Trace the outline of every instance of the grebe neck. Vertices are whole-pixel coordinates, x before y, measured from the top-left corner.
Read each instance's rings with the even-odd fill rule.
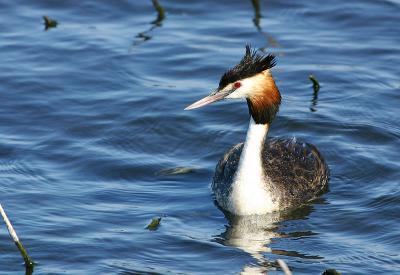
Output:
[[[250,121],[244,146],[241,155],[239,164],[239,168],[238,172],[243,172],[245,169],[247,167],[252,170],[262,171],[262,163],[261,154],[264,144],[269,128],[269,124],[256,124],[253,118],[251,118]]]
[[[277,207],[273,201],[271,194],[272,186],[267,176],[265,175],[263,167],[262,154],[266,137],[269,129],[269,124],[257,124],[251,117],[246,139],[240,158],[238,168],[235,174],[232,189],[231,204],[232,212],[240,215],[259,214],[275,211]]]

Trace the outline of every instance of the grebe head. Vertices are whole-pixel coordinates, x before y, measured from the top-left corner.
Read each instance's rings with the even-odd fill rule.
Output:
[[[249,111],[254,120],[258,124],[262,124],[271,123],[279,109],[281,98],[279,91],[269,70],[275,65],[275,56],[270,54],[266,55],[259,54],[256,50],[252,50],[250,46],[246,46],[246,51],[244,56],[238,64],[226,72],[221,78],[218,88],[208,96],[186,107],[185,110],[195,109],[223,99],[237,99],[243,98],[247,100]]]

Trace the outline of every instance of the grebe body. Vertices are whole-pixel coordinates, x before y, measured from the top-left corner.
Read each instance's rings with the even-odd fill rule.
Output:
[[[288,140],[273,138],[267,138],[269,128],[278,111],[281,100],[280,93],[271,74],[270,69],[275,65],[274,56],[270,55],[262,55],[246,46],[246,54],[238,64],[226,72],[222,77],[218,88],[208,96],[190,105],[186,109],[198,108],[222,99],[246,98],[250,116],[250,122],[245,142],[235,145],[226,152],[217,164],[212,184],[212,188],[218,207],[235,215],[260,215],[292,207],[296,207],[313,199],[327,190],[329,174],[328,166],[315,146],[292,139]]]
[[[291,139],[267,138],[259,141],[260,148],[249,148],[249,135],[253,134],[255,124],[251,120],[246,142],[235,145],[226,152],[217,164],[212,184],[212,188],[216,201],[221,208],[231,213],[238,215],[264,214],[290,207],[298,206],[315,198],[326,190],[329,174],[328,168],[323,158],[314,145]]]

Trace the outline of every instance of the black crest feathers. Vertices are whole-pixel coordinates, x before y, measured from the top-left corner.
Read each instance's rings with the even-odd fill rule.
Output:
[[[265,55],[259,54],[257,50],[251,49],[250,45],[246,45],[246,51],[244,56],[240,62],[234,67],[226,72],[221,78],[219,85],[219,89],[221,89],[230,83],[232,83],[241,79],[247,78],[255,75],[263,71],[271,68],[275,66],[275,56],[271,54]]]

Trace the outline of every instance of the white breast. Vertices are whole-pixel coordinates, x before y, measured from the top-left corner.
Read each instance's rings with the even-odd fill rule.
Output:
[[[273,201],[269,182],[269,178],[264,175],[261,154],[268,130],[268,125],[259,124],[255,124],[254,120],[251,118],[246,140],[240,158],[238,169],[236,172],[232,186],[232,191],[229,199],[228,210],[233,213],[239,215],[266,214],[278,210],[278,203]]]

